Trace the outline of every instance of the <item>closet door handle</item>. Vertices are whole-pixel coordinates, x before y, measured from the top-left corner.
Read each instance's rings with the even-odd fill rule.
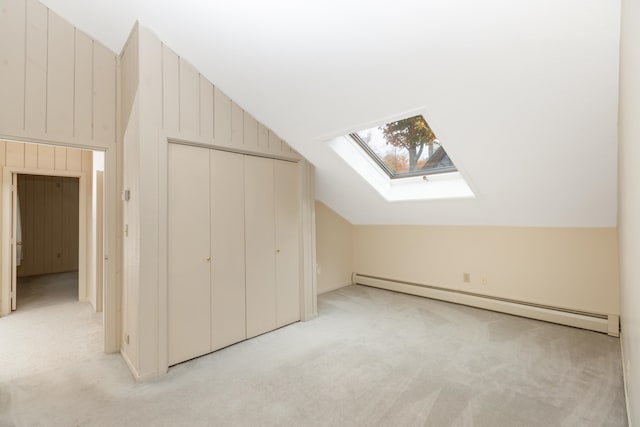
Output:
[[[211,261],[211,256],[208,256],[204,259],[207,261]]]
[[[279,254],[280,253],[280,249],[276,249],[276,254]]]

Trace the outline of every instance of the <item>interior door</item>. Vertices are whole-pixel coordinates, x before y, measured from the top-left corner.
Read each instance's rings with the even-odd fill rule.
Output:
[[[277,328],[276,327],[275,251],[274,202],[274,160],[270,159],[250,156],[245,156],[245,233],[246,255],[246,303],[247,339]]]
[[[275,205],[276,271],[276,291],[277,323],[278,327],[300,320],[300,289],[299,260],[299,207],[298,168],[296,163],[276,160],[275,165]]]
[[[168,150],[168,354],[169,366],[210,352],[211,346],[211,273],[210,224],[209,153],[208,149],[169,143]]]
[[[246,339],[245,282],[244,186],[244,155],[214,150],[210,150],[211,178],[211,225],[212,267],[211,310],[212,322],[211,347],[212,351]]]

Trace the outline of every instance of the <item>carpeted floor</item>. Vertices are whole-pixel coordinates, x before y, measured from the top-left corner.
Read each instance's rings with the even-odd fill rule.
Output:
[[[0,381],[0,426],[438,426],[626,426],[619,340],[605,335],[361,286],[349,286],[319,297],[319,318],[289,326],[172,368],[167,375],[143,384],[135,383],[119,355],[88,354],[84,359],[30,374]],[[0,319],[0,345],[4,345],[5,319]]]

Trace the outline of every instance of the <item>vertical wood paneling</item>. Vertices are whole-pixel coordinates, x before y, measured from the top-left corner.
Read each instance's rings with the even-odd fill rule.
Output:
[[[55,148],[52,146],[38,145],[38,168],[43,169],[47,169],[51,170],[55,168]]]
[[[0,166],[2,166],[6,165],[6,142],[2,140],[0,140]]]
[[[216,87],[214,87],[214,135],[216,143],[222,145],[228,146],[231,145],[231,100],[222,92]]]
[[[3,0],[3,5],[0,9],[0,101],[0,129],[4,130],[23,129],[24,97],[25,40],[25,0]]]
[[[47,93],[47,133],[56,137],[69,137],[73,136],[74,104],[74,37],[75,29],[67,22],[53,12],[49,12],[48,38]]]
[[[256,120],[248,113],[244,110],[243,127],[243,139],[244,147],[250,149],[258,149],[258,124]]]
[[[44,133],[46,124],[47,67],[47,53],[48,9],[36,0],[26,0],[27,23],[26,32],[26,59],[25,82],[25,114],[24,123],[26,131],[37,133]]]
[[[213,139],[214,135],[214,89],[212,84],[207,79],[200,75],[200,124],[199,128],[200,136],[209,140]]]
[[[196,69],[184,60],[180,59],[179,63],[180,69],[180,82],[179,91],[180,107],[179,111],[180,115],[180,131],[189,135],[199,135],[200,105],[200,76]]]
[[[67,153],[67,149],[63,147],[54,147],[54,166],[55,170],[62,171],[67,170],[67,159],[66,157]]]
[[[243,148],[244,112],[235,102],[231,101],[231,143],[232,147]]]
[[[268,151],[269,143],[269,131],[267,127],[260,123],[258,125],[258,146],[260,150],[260,151],[264,152]]]
[[[72,171],[82,171],[82,151],[78,149],[68,148],[67,151],[67,170]]]
[[[15,166],[24,167],[25,154],[24,143],[12,142],[6,141],[6,166]]]
[[[74,135],[82,140],[87,141],[92,140],[93,100],[93,43],[90,38],[80,31],[75,31],[75,69],[74,73],[75,77],[74,102]]]
[[[25,152],[25,168],[38,168],[38,145],[34,144],[25,144],[24,148]]]
[[[163,127],[165,131],[174,134],[179,131],[180,104],[179,87],[180,89],[179,66],[179,57],[169,48],[163,45],[162,54],[162,67],[163,83],[162,87],[163,97]]]
[[[21,265],[18,269],[18,275],[22,276],[78,270],[79,194],[78,178],[42,176],[36,175],[18,175],[18,188],[21,211],[23,252],[24,258]]]
[[[113,143],[116,139],[115,119],[116,113],[116,83],[115,79],[116,67],[116,59],[113,53],[95,41],[93,44],[93,89],[94,93],[93,102],[93,139],[107,143]]]
[[[82,162],[82,164],[81,169],[86,172],[88,172],[92,171],[93,163],[93,152],[88,150],[81,150]]]
[[[274,132],[270,131],[269,130],[268,139],[268,144],[269,146],[268,151],[271,153],[276,154],[280,154],[282,151],[282,141]]]

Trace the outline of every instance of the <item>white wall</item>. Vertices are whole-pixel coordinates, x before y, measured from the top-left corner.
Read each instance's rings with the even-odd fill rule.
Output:
[[[619,119],[619,231],[621,292],[622,315],[621,319],[623,354],[627,391],[629,418],[634,423],[640,425],[640,261],[640,166],[640,2],[632,0],[622,0]]]

